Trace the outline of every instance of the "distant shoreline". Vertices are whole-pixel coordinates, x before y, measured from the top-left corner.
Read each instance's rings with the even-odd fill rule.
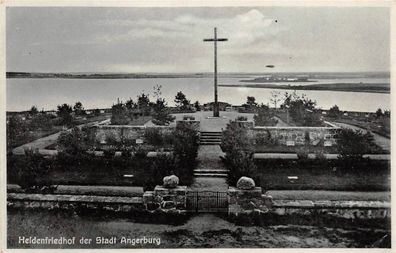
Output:
[[[332,91],[351,92],[355,92],[378,93],[385,93],[390,94],[390,83],[329,83],[327,84],[323,84],[301,85],[285,85],[263,84],[236,84],[238,85],[221,84],[217,85],[220,87],[251,88],[274,89],[297,90],[302,90],[325,91]]]
[[[40,78],[44,79],[48,78],[71,79],[134,79],[157,78],[201,78],[210,77],[213,75],[203,74],[145,74],[141,73],[137,74],[121,74],[117,73],[111,74],[93,74],[71,73],[37,73],[15,72],[6,72],[6,78]]]
[[[72,79],[133,79],[156,78],[213,78],[213,73],[207,72],[185,73],[142,73],[99,73],[71,72],[69,73],[65,72],[53,73],[45,72],[6,72],[6,78],[49,78]],[[386,72],[342,72],[344,73],[330,72],[327,73],[323,72],[306,72],[296,73],[292,72],[288,73],[277,73],[282,76],[286,75],[291,78],[303,74],[309,79],[327,79],[350,78],[388,78],[391,76]],[[259,75],[269,74],[271,73],[249,73],[245,72],[237,73],[230,73],[224,72],[217,75],[220,77],[228,77],[244,79]],[[241,80],[241,82],[255,82],[251,80]],[[262,83],[262,81],[255,81],[258,83]],[[277,74],[275,71],[273,74]],[[292,82],[291,80],[286,82]]]

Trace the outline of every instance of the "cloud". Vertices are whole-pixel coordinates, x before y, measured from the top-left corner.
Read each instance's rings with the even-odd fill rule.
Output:
[[[118,35],[105,35],[97,37],[109,41],[131,41],[138,39],[162,38],[162,40],[170,40],[170,41],[190,38],[199,41],[205,37],[209,37],[213,36],[213,27],[218,27],[219,36],[227,36],[231,45],[243,47],[263,39],[267,36],[272,36],[282,30],[270,26],[274,24],[273,19],[267,17],[255,8],[249,11],[235,16],[234,17],[209,19],[189,14],[180,15],[170,20],[159,19],[153,20],[142,19],[134,20],[130,19],[104,20],[97,20],[94,25],[103,26],[117,26],[123,28]]]

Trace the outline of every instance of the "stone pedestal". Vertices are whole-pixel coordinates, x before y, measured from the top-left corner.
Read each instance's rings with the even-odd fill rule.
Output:
[[[239,213],[247,214],[255,212],[262,213],[268,212],[272,205],[272,197],[266,195],[262,193],[261,187],[256,187],[250,190],[246,190],[240,189],[233,187],[229,187],[228,192],[228,198],[229,208],[228,214],[235,215],[241,214]]]
[[[157,185],[154,190],[153,194],[154,202],[155,203],[159,204],[159,207],[164,210],[177,209],[181,210],[179,209],[185,210],[186,208],[187,194],[187,186],[178,186],[175,188],[166,188],[162,186]]]

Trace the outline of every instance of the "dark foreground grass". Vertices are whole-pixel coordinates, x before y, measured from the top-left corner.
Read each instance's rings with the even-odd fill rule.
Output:
[[[314,226],[297,224],[259,226],[255,225],[237,225],[217,216],[210,214],[202,214],[189,217],[183,224],[158,224],[139,221],[129,218],[117,218],[109,216],[84,216],[60,212],[37,210],[8,210],[8,236],[7,240],[9,248],[196,248],[200,247],[211,248],[253,247],[258,248],[321,248],[358,247],[371,247],[382,238],[389,237],[390,230],[382,225],[377,228],[354,227],[342,228],[324,224]],[[32,237],[36,236],[42,238],[47,236],[58,238],[62,236],[69,238],[75,237],[76,243],[72,245],[24,245],[18,244],[19,236]],[[157,242],[142,244],[121,243],[122,237],[134,239],[139,238],[155,238]],[[96,244],[96,237],[117,238],[116,242],[112,244]],[[81,237],[92,239],[91,244],[80,244]],[[389,247],[389,243],[381,243],[378,247]]]

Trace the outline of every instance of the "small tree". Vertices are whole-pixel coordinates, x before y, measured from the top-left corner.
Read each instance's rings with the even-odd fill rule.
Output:
[[[341,111],[340,111],[338,106],[336,105],[335,105],[329,109],[329,117],[336,118],[337,118],[341,115]]]
[[[114,105],[113,105],[111,109],[112,116],[111,117],[111,124],[114,125],[124,125],[128,124],[128,117],[126,109],[124,105],[125,104],[119,103]]]
[[[153,123],[154,123],[158,125],[168,125],[169,123],[174,121],[175,117],[171,115],[170,116],[169,110],[166,105],[165,99],[159,98],[158,98],[156,102],[153,106],[154,111],[153,114]]]
[[[197,111],[201,111],[201,107],[199,101],[196,101],[194,104],[194,106],[196,110]]]
[[[190,105],[190,101],[188,100],[187,99],[185,95],[182,91],[179,91],[176,95],[174,101],[176,105],[179,109],[183,111],[188,110],[189,110]]]
[[[376,112],[376,117],[379,118],[383,117],[384,115],[384,113],[383,113],[381,108],[378,108]]]
[[[137,102],[137,106],[140,111],[141,111],[143,115],[150,115],[151,109],[150,105],[151,105],[149,97],[149,95],[144,93],[141,93],[138,97]]]
[[[33,116],[38,114],[38,110],[36,106],[32,106],[29,112],[29,114]]]
[[[282,94],[278,91],[272,91],[271,93],[271,97],[270,101],[274,106],[276,110],[277,108],[278,101],[279,102],[281,101],[280,94]]]
[[[251,96],[247,96],[247,100],[245,104],[243,104],[243,107],[245,107],[245,110],[252,111],[254,111],[257,107],[257,103],[255,101],[255,97]]]
[[[125,104],[125,106],[127,110],[131,110],[135,108],[137,106],[133,100],[131,99],[129,99]]]
[[[72,114],[73,110],[71,106],[65,103],[66,104],[58,105],[57,108],[57,114],[61,119],[61,124],[70,126],[72,123],[73,118],[71,112]]]
[[[76,102],[73,108],[73,109],[75,113],[75,115],[84,115],[86,114],[83,106],[81,102]]]
[[[95,110],[94,108],[93,115],[95,116],[99,116],[100,115],[100,111],[97,107]]]

